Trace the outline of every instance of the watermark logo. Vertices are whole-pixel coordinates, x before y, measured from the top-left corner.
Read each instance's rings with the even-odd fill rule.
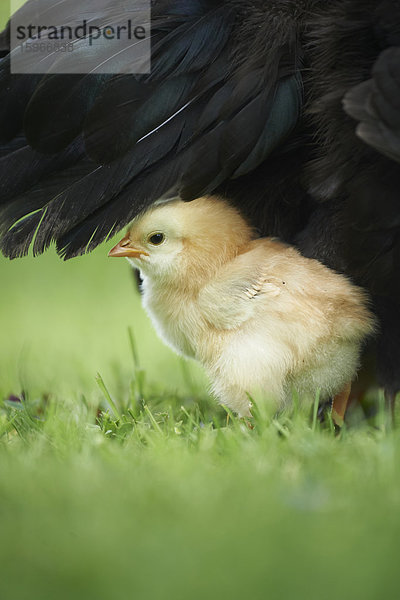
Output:
[[[138,74],[149,73],[151,68],[151,13],[150,0],[65,0],[58,2],[51,0],[31,0],[21,8],[13,12],[11,20],[11,73],[48,74]]]

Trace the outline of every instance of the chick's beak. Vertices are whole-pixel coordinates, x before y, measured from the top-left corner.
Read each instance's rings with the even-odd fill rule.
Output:
[[[121,257],[138,258],[142,255],[149,256],[145,251],[135,248],[131,246],[131,240],[127,234],[118,244],[111,249],[108,255],[110,257]]]

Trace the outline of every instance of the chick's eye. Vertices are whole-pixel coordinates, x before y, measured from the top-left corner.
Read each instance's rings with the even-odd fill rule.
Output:
[[[165,239],[165,237],[163,233],[154,233],[149,236],[148,241],[153,245],[159,245],[163,243]]]

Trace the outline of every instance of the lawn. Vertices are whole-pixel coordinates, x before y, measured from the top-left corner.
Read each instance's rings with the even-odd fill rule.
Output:
[[[208,396],[206,380],[198,367],[181,361],[158,341],[144,313],[127,263],[106,258],[111,242],[90,255],[64,263],[51,250],[45,256],[10,262],[0,257],[0,534],[0,600],[138,600],[223,599],[370,600],[399,598],[398,563],[400,532],[400,434],[386,431],[379,416],[374,425],[362,423],[335,436],[328,426],[322,429],[310,416],[310,408],[294,406],[278,417],[260,406],[253,431],[228,415]]]

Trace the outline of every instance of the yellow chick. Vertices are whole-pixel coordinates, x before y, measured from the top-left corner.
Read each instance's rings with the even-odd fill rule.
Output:
[[[140,271],[143,282],[143,304],[161,338],[178,353],[202,362],[212,382],[212,388],[219,401],[243,417],[251,415],[249,397],[262,393],[264,397],[280,406],[291,399],[294,389],[299,396],[314,400],[319,389],[321,399],[335,398],[334,415],[340,425],[343,418],[351,383],[357,371],[361,346],[365,338],[374,331],[374,322],[365,293],[345,278],[314,260],[305,258],[295,249],[271,238],[259,238],[237,210],[220,198],[204,197],[188,203],[178,200],[158,204],[134,220],[126,236],[108,254],[112,257],[127,257]]]

